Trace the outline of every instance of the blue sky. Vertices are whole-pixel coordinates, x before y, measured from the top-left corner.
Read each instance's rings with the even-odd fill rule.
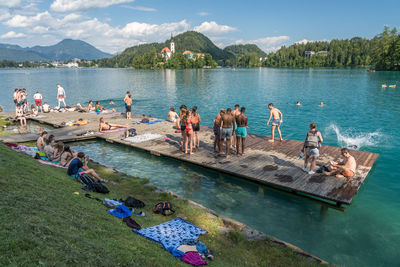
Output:
[[[254,43],[267,52],[276,50],[283,45],[289,45],[295,42],[351,38],[355,36],[370,38],[381,32],[384,26],[399,27],[400,1],[389,0],[339,1],[301,1],[297,0],[265,1],[250,0],[246,1],[206,0],[202,1],[180,0],[163,1],[157,0],[0,0],[0,43],[11,43],[23,46],[50,45],[67,38],[84,40],[104,51],[113,53],[121,51],[125,48],[142,43],[164,41],[170,36],[171,32],[175,35],[188,30],[194,30],[204,33],[220,47],[242,43]]]

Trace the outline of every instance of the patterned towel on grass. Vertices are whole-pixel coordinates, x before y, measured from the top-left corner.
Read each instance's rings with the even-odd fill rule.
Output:
[[[175,249],[179,247],[184,239],[197,240],[199,235],[207,233],[207,231],[192,224],[188,222],[181,218],[176,218],[172,220],[153,227],[144,228],[140,230],[133,229],[134,232],[147,238],[153,241],[160,243],[165,249],[170,251],[171,247]]]

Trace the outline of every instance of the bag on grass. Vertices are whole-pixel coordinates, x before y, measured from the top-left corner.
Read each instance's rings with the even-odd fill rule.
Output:
[[[101,183],[97,181],[94,181],[88,174],[82,173],[83,174],[79,174],[78,179],[79,177],[79,182],[81,182],[84,186],[82,189],[89,192],[94,192],[106,194],[110,192],[109,191],[108,188]]]
[[[127,199],[123,201],[125,206],[135,208],[143,208],[145,205],[145,203],[144,203],[140,200],[134,198],[130,196],[126,198]]]
[[[153,212],[157,214],[161,214],[165,216],[170,215],[175,212],[172,208],[172,204],[168,201],[162,201],[157,203],[156,203],[154,207],[153,208]]]

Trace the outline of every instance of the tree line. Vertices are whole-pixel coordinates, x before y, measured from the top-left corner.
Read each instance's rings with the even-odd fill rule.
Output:
[[[262,63],[262,66],[269,67],[292,68],[323,67],[374,67],[378,70],[400,70],[400,36],[396,28],[391,29],[386,26],[382,32],[369,40],[364,38],[356,37],[351,39],[339,40],[310,42],[305,44],[294,44],[288,47],[284,46],[275,53],[270,53]]]

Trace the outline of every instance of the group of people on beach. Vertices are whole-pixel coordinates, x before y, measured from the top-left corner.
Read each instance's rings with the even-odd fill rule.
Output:
[[[29,106],[28,100],[27,95],[28,97],[27,90],[24,88],[20,89],[16,88],[13,95],[13,99],[15,106],[15,113],[17,118],[20,122],[21,126],[26,126],[26,117],[38,116],[38,112],[49,113],[51,108],[45,101],[43,105],[43,98],[42,94],[38,91],[33,95],[34,103]],[[61,102],[65,105],[63,106],[66,107],[65,98],[65,90],[57,83],[57,96],[58,104],[57,109],[59,109]]]
[[[79,174],[85,173],[90,175],[96,179],[101,182],[107,182],[107,180],[103,179],[92,169],[87,166],[88,159],[83,152],[76,153],[72,151],[69,145],[65,144],[61,141],[57,142],[54,135],[50,135],[44,130],[40,135],[36,142],[36,146],[39,152],[42,152],[44,157],[50,161],[55,162],[64,167],[67,167],[67,175],[77,178]]]

